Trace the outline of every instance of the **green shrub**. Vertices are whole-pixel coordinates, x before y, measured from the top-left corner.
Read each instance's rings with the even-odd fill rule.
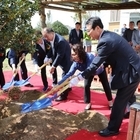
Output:
[[[63,36],[68,35],[69,32],[67,27],[60,22],[59,21],[55,21],[52,25],[52,29],[57,33]]]

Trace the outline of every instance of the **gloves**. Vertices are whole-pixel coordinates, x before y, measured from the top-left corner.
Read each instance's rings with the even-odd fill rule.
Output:
[[[97,75],[101,74],[104,70],[104,66],[102,64],[96,71],[95,75]]]
[[[39,67],[36,63],[35,66],[35,72],[39,72]]]
[[[69,87],[72,87],[77,85],[79,81],[83,80],[84,79],[80,73],[78,76],[71,79],[69,85]]]
[[[50,58],[45,57],[44,62],[45,63],[52,63],[52,59]]]
[[[49,59],[49,63],[52,63],[52,59],[50,57]]]
[[[46,58],[45,56],[44,63],[48,63],[49,62],[49,58],[47,57]]]

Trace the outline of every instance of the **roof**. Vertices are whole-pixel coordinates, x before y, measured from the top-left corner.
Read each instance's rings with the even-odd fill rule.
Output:
[[[50,9],[61,10],[75,12],[85,11],[94,10],[112,10],[129,9],[140,9],[140,0],[42,0],[42,2],[41,3],[44,8]]]

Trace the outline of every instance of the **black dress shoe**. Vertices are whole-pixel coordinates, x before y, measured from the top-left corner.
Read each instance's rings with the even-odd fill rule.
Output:
[[[130,114],[130,112],[128,112],[124,114],[124,118],[127,119],[129,118]]]
[[[107,129],[109,128],[105,128],[104,130],[99,131],[99,135],[105,137],[117,135],[119,134],[119,131],[111,131]]]
[[[56,101],[60,101],[67,100],[67,98],[65,97],[59,96],[59,97],[54,100]]]
[[[27,85],[24,86],[26,87],[35,87],[31,84],[27,84]]]
[[[72,88],[69,88],[69,91],[72,91]]]
[[[44,92],[46,92],[49,88],[50,87],[45,87],[41,90]]]

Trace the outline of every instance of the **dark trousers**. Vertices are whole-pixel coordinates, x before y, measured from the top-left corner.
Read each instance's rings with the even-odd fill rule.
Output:
[[[68,94],[70,90],[69,88],[65,90],[61,95],[62,98],[67,98]],[[67,71],[63,71],[62,76],[62,77],[66,75],[68,71],[67,69]]]
[[[48,84],[46,70],[46,65],[45,67],[41,69],[41,77],[44,87],[48,87]],[[43,60],[39,60],[38,63],[38,65],[39,67],[43,65],[44,63],[44,58]]]
[[[0,67],[0,83],[1,89],[5,84],[5,78],[3,72],[2,67]]]
[[[25,61],[24,59],[20,66],[20,71],[22,79],[25,80],[28,78],[27,70],[25,62]],[[14,79],[15,81],[19,81],[20,77],[19,79],[19,74],[17,73]],[[10,64],[10,60],[8,60],[9,65],[12,69],[12,65]],[[19,61],[19,60],[17,60],[17,63],[15,65],[16,69]]]
[[[90,76],[89,78],[84,80],[84,102],[86,103],[90,103],[91,96],[90,95],[90,87],[94,76]]]
[[[52,75],[53,82],[51,82],[55,85],[56,85],[58,81],[57,76],[57,67],[54,71],[54,73]],[[52,67],[52,64],[51,65]]]
[[[108,81],[106,71],[105,70],[100,74],[98,75],[102,84],[103,87],[108,101],[111,101],[112,100],[112,96],[110,87]],[[89,78],[84,80],[84,102],[86,103],[90,103],[90,87],[94,76],[90,76]]]
[[[57,76],[57,67],[54,71],[53,75],[52,73],[53,84],[56,85],[58,81]]]
[[[105,70],[100,74],[98,75],[103,87],[108,101],[111,101],[112,99],[112,95],[110,86],[108,80],[106,70]]]
[[[132,83],[125,87],[124,88],[118,89],[115,100],[114,101],[113,107],[111,112],[109,124],[108,125],[108,129],[112,131],[119,131],[119,129],[121,125],[125,111],[127,103],[128,103],[133,96],[140,81],[139,80],[136,82]]]
[[[20,67],[20,71],[22,79],[26,80],[28,77],[27,70],[25,62],[25,60],[21,63]]]

